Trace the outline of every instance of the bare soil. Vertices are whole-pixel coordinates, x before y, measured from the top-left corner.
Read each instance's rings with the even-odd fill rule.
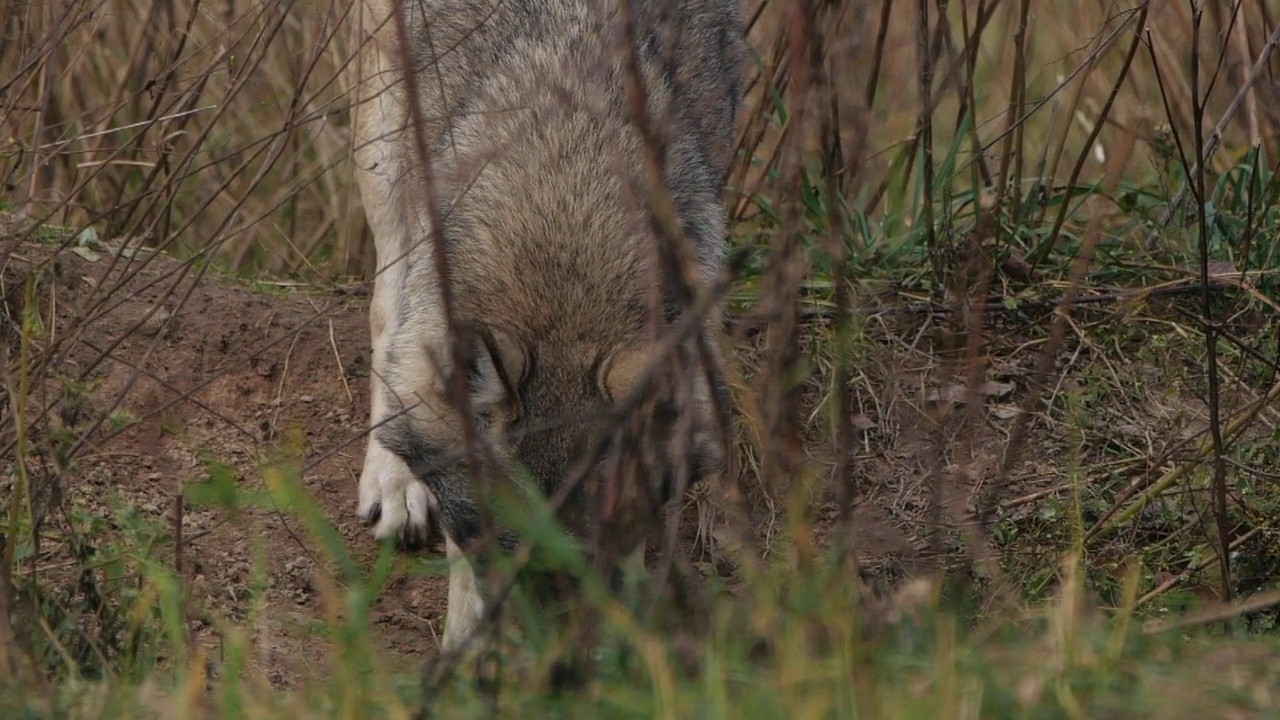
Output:
[[[70,471],[57,478],[71,505],[107,518],[109,496],[116,495],[142,514],[172,521],[178,487],[207,479],[209,459],[230,467],[239,485],[262,488],[261,459],[295,435],[303,440],[304,486],[360,562],[372,562],[378,547],[355,515],[356,485],[365,447],[362,433],[368,420],[369,356],[368,291],[360,287],[324,292],[283,287],[251,286],[207,273],[197,281],[197,271],[161,256],[132,262],[105,256],[92,263],[73,253],[62,253],[40,282],[42,305],[56,300],[55,319],[45,340],[61,342],[53,374],[93,387],[84,417],[102,417],[119,398],[118,408],[138,421],[112,438],[109,427],[98,428]],[[308,626],[324,612],[317,587],[323,562],[297,518],[253,508],[231,518],[211,510],[188,509],[183,518],[183,565],[196,612],[196,635],[217,649],[212,622],[198,617],[209,612],[237,620],[255,612],[255,658],[272,683],[285,686],[325,665],[326,641]],[[375,608],[375,635],[391,656],[411,660],[432,651],[446,602],[442,578],[420,577],[409,583],[402,573],[393,579]],[[22,245],[9,259],[3,273],[9,317],[19,317],[23,283],[35,262],[50,255],[44,246]],[[256,552],[263,552],[270,584],[261,607],[250,607],[249,585]],[[57,402],[57,380],[42,397]],[[72,326],[89,312],[91,322]]]

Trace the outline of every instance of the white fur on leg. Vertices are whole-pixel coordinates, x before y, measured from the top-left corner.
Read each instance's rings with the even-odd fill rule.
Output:
[[[415,479],[407,486],[405,494],[409,526],[422,532],[424,537],[431,519],[431,512],[436,509],[436,500],[425,484]]]
[[[367,441],[365,460],[359,482],[357,511],[360,518],[367,523],[376,515],[378,519],[374,532],[375,538],[382,540],[402,534],[407,538],[424,540],[429,535],[432,509],[436,501],[427,487],[415,477],[404,461],[377,441],[371,434]],[[383,397],[386,392],[381,386],[379,370],[382,362],[375,362],[371,380],[373,395],[371,418],[384,418]],[[375,361],[381,360],[383,354],[379,346],[385,338],[375,336]]]
[[[431,513],[435,501],[427,487],[413,476],[412,472],[402,460],[375,440],[369,439],[364,466],[360,479],[358,514],[367,523],[377,513],[379,519],[373,533],[377,539],[391,538],[406,530],[418,537],[425,538],[430,527]]]
[[[407,540],[424,541],[430,534],[433,510],[437,507],[435,498],[425,484],[418,480],[403,460],[378,442],[371,432],[367,442],[366,457],[360,480],[358,514],[366,523],[378,514],[374,535],[379,540],[400,536]],[[381,277],[376,281],[371,322],[373,341],[371,384],[371,426],[391,414],[388,399],[392,394],[383,380],[387,345],[391,334],[390,325],[385,319],[392,317],[388,306],[392,301],[389,280]]]
[[[386,512],[380,505],[382,498],[382,478],[392,470],[393,453],[383,447],[371,436],[367,441],[364,463],[359,480],[358,493],[358,516],[367,523],[375,512]]]
[[[370,381],[371,406],[370,426],[382,422],[394,408],[395,395],[384,385],[387,348],[398,325],[398,298],[406,266],[404,258],[408,233],[402,194],[401,160],[396,129],[403,116],[400,93],[392,87],[401,77],[392,63],[375,44],[367,47],[353,67],[358,102],[352,108],[356,178],[365,212],[374,239],[378,271],[375,278],[370,313],[372,349]],[[381,445],[371,434],[367,440],[366,454],[359,483],[357,512],[366,524],[378,516],[374,536],[383,540],[401,534],[406,538],[427,538],[435,500],[401,459]],[[385,21],[390,7],[384,3],[361,3],[361,24],[370,31]]]
[[[446,652],[454,650],[478,627],[483,616],[484,604],[472,566],[461,549],[450,539],[446,537],[446,553],[450,566],[448,599],[442,648]]]

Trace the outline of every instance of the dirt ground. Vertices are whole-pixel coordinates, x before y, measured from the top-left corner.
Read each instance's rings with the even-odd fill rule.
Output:
[[[56,298],[58,323],[47,336],[62,341],[55,374],[93,381],[88,417],[102,414],[114,401],[138,422],[113,438],[91,441],[62,485],[72,503],[106,515],[107,494],[114,493],[144,515],[171,519],[177,485],[207,478],[206,457],[232,467],[237,483],[261,488],[262,476],[256,463],[265,449],[296,431],[305,440],[305,486],[358,561],[371,562],[377,546],[355,515],[356,486],[364,448],[360,433],[367,423],[370,349],[366,290],[358,288],[325,293],[245,284],[197,274],[164,257],[113,265],[108,254],[92,262],[69,252],[58,257],[56,271],[42,283],[44,298]],[[185,573],[195,605],[236,620],[256,611],[255,659],[272,683],[285,686],[323,666],[326,642],[307,626],[322,610],[314,581],[321,562],[296,519],[255,509],[230,519],[210,510],[187,509],[183,524]],[[432,651],[446,601],[441,579],[396,577],[375,607],[375,634],[392,656],[410,660]],[[30,262],[48,254],[46,247],[22,246],[10,257],[4,272],[6,299],[19,301]],[[262,607],[248,607],[254,551],[264,551],[270,585]],[[193,621],[199,638],[216,646],[211,623],[199,619]],[[76,329],[69,324],[87,312],[98,315]]]
[[[368,408],[370,346],[367,287],[321,290],[239,282],[204,274],[161,256],[135,260],[63,252],[38,285],[42,307],[54,316],[34,350],[55,350],[54,380],[38,396],[49,402],[68,377],[92,384],[85,407],[74,413],[81,423],[104,416],[114,401],[138,422],[106,440],[110,422],[98,428],[70,471],[57,481],[72,506],[105,516],[112,492],[144,515],[171,521],[176,487],[207,478],[206,458],[230,465],[240,486],[263,487],[257,461],[272,445],[297,432],[305,442],[305,486],[358,561],[371,562],[378,548],[354,514]],[[210,613],[239,620],[254,612],[254,663],[274,686],[287,687],[325,668],[327,642],[308,626],[323,614],[317,583],[320,561],[298,521],[278,512],[251,510],[231,519],[208,509],[188,509],[183,520],[183,570],[193,602],[195,635],[216,654],[218,642]],[[856,547],[872,574],[895,575],[928,553],[918,500],[921,473],[912,445],[904,442],[891,451],[873,451],[854,465],[861,487],[878,489],[872,502],[861,502],[855,511]],[[402,563],[374,608],[374,634],[390,659],[408,664],[435,652],[445,608],[445,580],[406,572]],[[19,245],[3,264],[5,306],[10,320],[20,316],[23,283],[35,262],[50,255],[47,245]],[[256,552],[264,552],[270,585],[260,606],[249,608],[251,573]],[[17,347],[11,324],[6,341],[12,353]],[[57,515],[46,523],[46,533],[57,533]],[[45,567],[57,567],[57,558],[44,558]],[[65,421],[67,402],[57,405]]]

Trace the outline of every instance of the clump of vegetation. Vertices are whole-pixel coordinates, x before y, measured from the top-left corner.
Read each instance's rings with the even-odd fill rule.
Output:
[[[739,272],[730,289],[738,473],[688,499],[680,548],[612,594],[546,510],[513,514],[539,563],[577,575],[585,589],[575,609],[600,618],[591,676],[581,688],[552,694],[545,681],[566,649],[557,624],[516,585],[503,607],[500,663],[419,670],[424,654],[394,652],[376,631],[381,603],[444,574],[441,557],[399,555],[349,531],[349,509],[317,477],[316,439],[282,421],[285,392],[295,344],[312,323],[321,327],[349,399],[367,361],[343,355],[331,299],[357,297],[374,270],[348,162],[345,3],[303,6],[272,0],[221,15],[201,3],[79,2],[6,8],[0,158],[8,193],[0,220],[3,369],[0,444],[9,469],[0,473],[0,705],[5,717],[412,717],[422,703],[440,716],[731,717],[1255,717],[1277,705],[1280,684],[1277,412],[1280,135],[1265,78],[1276,69],[1273,2],[1037,6],[1021,1],[882,3],[875,9],[764,0],[751,6],[752,68],[730,193]],[[259,304],[221,325],[263,338],[245,360],[275,393],[264,399],[231,382],[228,394],[255,402],[252,417],[225,418],[200,393],[230,372],[213,367],[229,336],[202,332],[198,365],[158,369],[196,287],[235,277]],[[254,557],[205,598],[200,539],[227,525],[251,542]],[[210,418],[231,425],[255,450],[243,457],[191,443],[187,465],[150,463]],[[288,628],[267,600],[295,570],[270,554],[283,541],[304,547],[309,568]],[[277,304],[296,300],[316,310],[308,321],[272,330]],[[306,657],[308,672],[278,683],[271,663],[290,653]],[[129,405],[146,383],[194,403]],[[411,631],[431,645],[427,619]]]

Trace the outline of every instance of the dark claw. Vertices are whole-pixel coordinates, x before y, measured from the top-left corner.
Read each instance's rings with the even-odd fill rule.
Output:
[[[411,523],[406,523],[402,529],[397,539],[397,549],[404,551],[416,551],[424,548],[427,540],[427,534],[424,528],[418,527]]]
[[[362,519],[364,527],[369,527],[375,524],[380,520],[381,512],[381,507],[380,502],[375,502],[369,512],[368,516]]]
[[[402,529],[396,540],[397,549],[407,551],[428,551],[432,553],[444,553],[444,534],[433,512],[428,517],[426,524],[422,526],[407,523]]]

